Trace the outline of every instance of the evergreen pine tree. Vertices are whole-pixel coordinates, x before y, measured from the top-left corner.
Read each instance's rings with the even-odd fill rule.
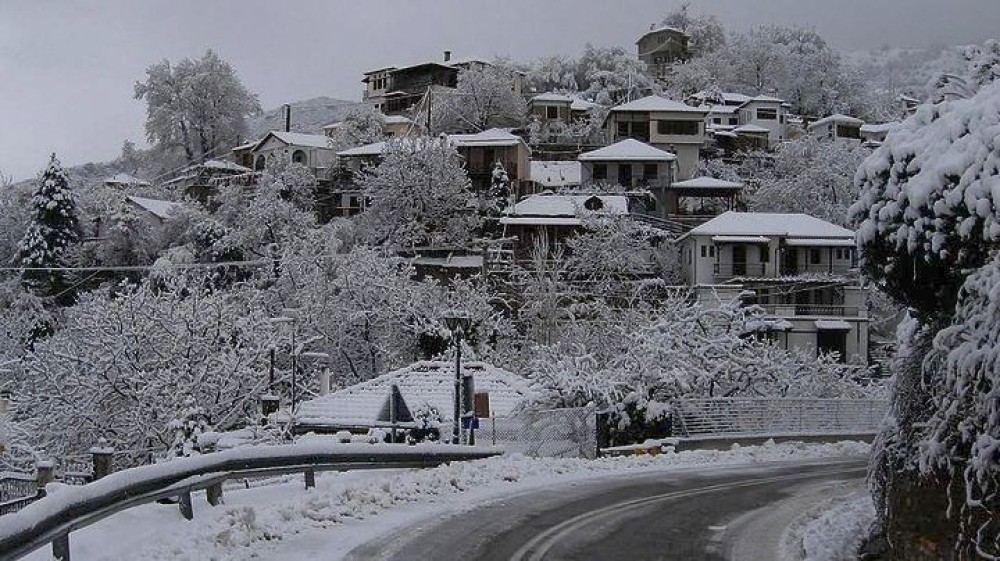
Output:
[[[25,269],[66,266],[67,249],[81,240],[81,233],[73,193],[70,188],[68,179],[58,159],[52,154],[49,164],[39,181],[38,189],[33,196],[31,204],[32,213],[31,222],[20,243],[17,261]],[[22,274],[24,284],[41,296],[54,297],[58,303],[72,302],[72,294],[67,293],[70,284],[68,275],[62,271],[25,270]]]

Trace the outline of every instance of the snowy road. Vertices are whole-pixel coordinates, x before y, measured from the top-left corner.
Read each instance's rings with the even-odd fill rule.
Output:
[[[392,541],[362,545],[346,556],[351,561],[407,561],[418,559],[481,561],[601,560],[624,559],[659,560],[750,560],[777,559],[782,528],[800,511],[847,482],[855,484],[865,475],[865,461],[845,459],[737,467],[699,471],[636,474],[621,480],[605,480],[558,486],[501,500],[455,516],[417,524],[393,533]]]

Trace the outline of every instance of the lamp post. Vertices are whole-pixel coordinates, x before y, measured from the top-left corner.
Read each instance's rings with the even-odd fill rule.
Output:
[[[457,310],[450,310],[444,314],[443,318],[447,327],[451,332],[456,349],[454,391],[454,403],[452,444],[459,444],[461,433],[461,420],[463,416],[463,406],[461,362],[462,338],[471,326],[471,318],[467,311]]]
[[[297,403],[297,360],[296,337],[296,317],[293,315],[288,315],[271,318],[271,323],[284,324],[291,324],[291,330],[290,341],[291,347],[291,400],[290,413],[294,415]],[[293,313],[298,310],[286,309],[286,313],[292,312]]]

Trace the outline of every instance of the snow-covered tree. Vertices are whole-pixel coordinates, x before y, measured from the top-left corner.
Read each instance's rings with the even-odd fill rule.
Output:
[[[542,93],[556,91],[576,92],[580,89],[577,80],[577,64],[575,60],[565,55],[554,55],[543,57],[534,62],[528,67],[526,81],[529,91]]]
[[[165,150],[181,150],[189,162],[218,156],[246,137],[245,117],[259,113],[261,108],[256,95],[247,90],[231,65],[209,49],[200,59],[194,60],[185,58],[175,65],[165,60],[147,68],[145,81],[135,83],[134,96],[147,102],[146,132],[149,140]]]
[[[333,148],[339,151],[380,141],[384,138],[383,129],[385,118],[376,108],[369,104],[363,103],[349,109],[331,137],[331,144]]]
[[[746,193],[744,197],[750,209],[757,212],[784,212],[805,213],[837,224],[848,225],[847,211],[857,198],[858,192],[853,180],[856,170],[869,154],[869,150],[862,147],[856,142],[840,141],[830,141],[809,135],[779,145],[775,151],[772,165],[756,177],[759,187]]]
[[[524,100],[514,89],[516,70],[510,65],[502,60],[493,63],[469,68],[459,72],[456,89],[449,91],[436,91],[432,94],[431,123],[433,133],[452,132],[477,132],[496,127],[518,127],[526,123],[526,106]]]
[[[610,106],[658,92],[659,88],[654,78],[650,75],[644,63],[621,47],[598,47],[588,43],[578,61],[577,70],[577,81],[584,97],[601,105]]]
[[[447,139],[422,139],[392,139],[386,146],[381,163],[364,174],[361,184],[372,203],[359,219],[366,236],[372,243],[404,246],[463,242],[467,240],[478,221],[471,191],[471,183],[458,153]]]
[[[200,454],[198,443],[199,436],[212,430],[211,421],[204,408],[197,404],[196,399],[190,396],[183,401],[184,408],[178,413],[177,417],[167,422],[167,430],[174,435],[166,454],[167,457],[187,457]]]
[[[689,37],[688,49],[691,56],[698,57],[716,51],[725,44],[726,40],[725,30],[717,17],[710,14],[702,14],[694,15],[689,12],[690,2],[685,2],[681,6],[670,12],[663,18],[662,24],[686,32]]]
[[[175,276],[172,283],[157,287],[149,283],[116,286],[114,290],[85,293],[77,304],[67,309],[59,330],[36,344],[16,373],[19,410],[39,446],[56,455],[84,452],[103,437],[121,451],[155,448],[166,450],[176,436],[166,425],[189,407],[189,396],[221,430],[241,424],[256,407],[255,399],[267,385],[267,352],[277,337],[269,313],[251,290],[213,291],[205,288],[204,278]]]
[[[568,252],[565,266],[569,275],[578,281],[584,281],[593,285],[591,289],[597,293],[611,292],[620,289],[623,282],[650,275],[674,283],[679,281],[679,257],[670,236],[663,231],[640,224],[627,217],[589,219],[585,221],[585,230],[565,241]]]
[[[67,256],[69,249],[80,241],[81,233],[74,193],[58,159],[53,153],[47,168],[39,179],[38,187],[31,201],[31,221],[21,241],[17,259],[19,265],[26,268],[57,268],[67,266]],[[25,270],[22,275],[24,282],[39,294],[54,297],[58,301],[64,303],[72,300],[70,277],[63,271]]]

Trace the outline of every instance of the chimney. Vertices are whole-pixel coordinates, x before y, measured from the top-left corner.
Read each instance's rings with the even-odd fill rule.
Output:
[[[444,62],[450,62],[452,53],[450,50],[445,50],[444,53]]]
[[[284,132],[290,132],[291,116],[291,109],[290,104],[283,104],[284,114]]]

